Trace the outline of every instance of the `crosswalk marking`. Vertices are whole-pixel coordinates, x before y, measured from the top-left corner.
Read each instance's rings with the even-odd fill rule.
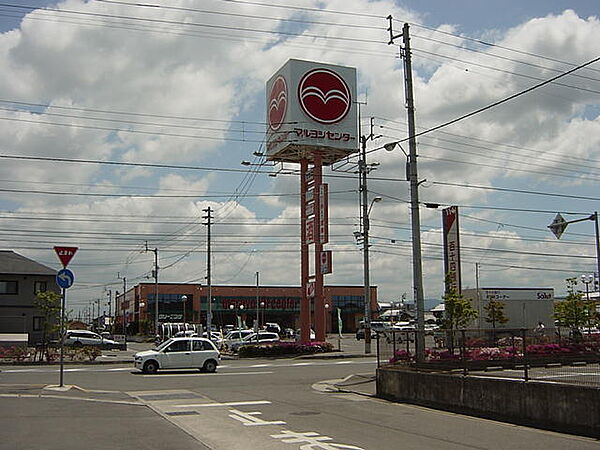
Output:
[[[192,377],[211,376],[215,376],[215,374],[191,373],[168,373],[160,372],[157,374],[145,374],[141,376],[145,378],[150,377],[156,378],[171,377]],[[257,375],[272,374],[272,371],[253,371],[251,372],[219,372],[217,376],[245,375]]]
[[[193,404],[173,405],[170,407],[185,408],[192,408],[215,407],[224,407],[239,406],[258,405],[271,404],[271,401],[261,400],[255,401],[246,401],[234,402],[212,403],[201,403]]]
[[[256,368],[279,368],[292,367],[313,366],[342,365],[375,364],[377,360],[371,359],[366,360],[322,361],[298,362],[292,362],[282,361],[278,363],[263,363],[239,366],[230,364],[219,365],[220,374],[226,374],[221,369],[227,369],[234,370]],[[138,370],[131,365],[124,367],[107,367],[103,365],[96,365],[94,366],[71,368],[64,368],[65,372],[100,372],[115,373]],[[4,374],[31,373],[52,373],[60,371],[57,365],[52,367],[39,367],[12,369],[0,369],[0,373]],[[243,372],[251,374],[259,374],[262,372]]]

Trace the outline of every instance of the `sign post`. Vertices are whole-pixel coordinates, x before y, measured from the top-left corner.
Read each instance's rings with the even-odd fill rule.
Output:
[[[73,272],[66,268],[72,258],[78,249],[77,247],[63,247],[55,246],[54,249],[59,259],[63,265],[63,268],[57,273],[56,278],[57,285],[61,288],[62,295],[61,304],[60,335],[60,365],[59,386],[64,387],[64,358],[65,320],[66,290],[72,286],[74,281],[74,276]]]

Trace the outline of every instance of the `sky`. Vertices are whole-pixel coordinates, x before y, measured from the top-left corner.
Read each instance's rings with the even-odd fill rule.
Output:
[[[380,301],[412,300],[410,207],[403,149],[385,152],[383,145],[407,137],[403,68],[398,43],[389,46],[388,15],[392,15],[395,33],[410,23],[417,131],[426,130],[511,96],[600,56],[600,8],[596,1],[428,1],[302,0],[252,1],[240,0],[58,1],[30,0],[4,3],[0,8],[0,68],[4,81],[0,86],[0,249],[12,250],[56,269],[61,267],[52,249],[56,244],[80,247],[69,267],[77,277],[67,299],[74,313],[122,288],[123,276],[129,285],[152,281],[153,248],[159,249],[160,282],[205,282],[206,270],[206,232],[202,209],[213,208],[213,284],[254,285],[257,270],[262,285],[299,285],[299,176],[284,174],[295,166],[272,166],[259,155],[265,148],[265,83],[290,57],[357,68],[362,133],[368,134],[372,117],[374,139],[368,141],[369,162],[380,163],[369,175],[369,198],[383,197],[371,210],[371,283],[378,286]],[[565,279],[597,271],[593,221],[571,223],[558,241],[547,227],[559,211],[568,221],[588,217],[599,208],[600,142],[600,63],[595,63],[519,97],[418,138],[418,167],[425,298],[440,301],[443,289],[441,209],[426,208],[424,204],[459,205],[463,287],[553,287],[556,295],[565,295]],[[330,243],[325,247],[333,251],[333,273],[325,277],[326,284],[362,284],[362,254],[352,235],[359,225],[358,180],[352,170],[325,168],[325,180],[330,186]]]

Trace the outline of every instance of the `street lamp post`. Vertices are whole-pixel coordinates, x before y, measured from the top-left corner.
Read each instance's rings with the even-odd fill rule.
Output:
[[[186,321],[186,305],[187,297],[186,295],[182,295],[181,298],[183,305],[183,321],[185,327]]]
[[[229,306],[230,310],[235,310],[236,315],[236,319],[238,326],[238,330],[239,334],[238,335],[240,338],[241,340],[241,318],[242,317],[238,316],[239,311],[243,311],[244,310],[244,306],[243,304],[236,308],[236,306],[234,306],[233,304]]]
[[[590,300],[589,289],[589,284],[593,282],[594,278],[595,277],[591,274],[585,274],[581,275],[581,281],[585,284],[586,288],[586,299],[589,303]]]
[[[260,304],[262,316],[262,322],[264,325],[265,317],[264,319],[265,311],[265,302],[263,301],[261,301]],[[261,321],[259,321],[259,331],[261,327]]]
[[[362,196],[362,220],[363,231],[362,236],[363,252],[363,267],[364,289],[364,319],[365,341],[365,354],[371,354],[371,300],[370,277],[369,248],[369,235],[370,223],[369,218],[371,210],[374,204],[381,201],[382,197],[374,197],[367,207],[367,193],[366,189],[363,189]],[[361,235],[359,232],[357,236]]]

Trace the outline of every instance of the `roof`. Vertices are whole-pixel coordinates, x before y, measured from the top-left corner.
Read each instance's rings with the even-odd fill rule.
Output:
[[[16,253],[13,251],[0,250],[0,274],[38,275],[43,275],[56,276],[57,271]]]

